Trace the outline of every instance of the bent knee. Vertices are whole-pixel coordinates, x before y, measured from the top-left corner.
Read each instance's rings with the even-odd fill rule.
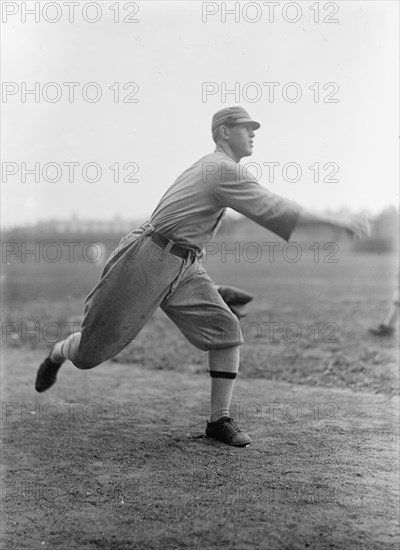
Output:
[[[82,357],[78,356],[73,358],[72,362],[73,362],[74,366],[81,370],[88,370],[93,368],[99,365],[104,361],[102,360],[96,360],[96,358],[88,358]]]
[[[239,322],[235,315],[231,315],[225,318],[223,322],[217,325],[213,324],[203,333],[203,342],[205,350],[227,348],[239,346],[245,342]]]

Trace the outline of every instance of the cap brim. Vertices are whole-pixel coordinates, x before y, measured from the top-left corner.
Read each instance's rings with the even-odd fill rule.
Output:
[[[252,129],[255,130],[259,129],[261,125],[258,122],[248,118],[242,117],[244,118],[239,118],[234,121],[234,124],[243,124],[245,123],[250,124],[252,125]]]

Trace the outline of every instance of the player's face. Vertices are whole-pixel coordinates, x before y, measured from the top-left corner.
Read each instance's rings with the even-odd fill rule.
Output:
[[[252,155],[253,149],[253,142],[255,134],[251,124],[247,123],[238,124],[229,128],[229,137],[227,141],[230,147],[236,158],[240,160],[243,156],[244,157]]]

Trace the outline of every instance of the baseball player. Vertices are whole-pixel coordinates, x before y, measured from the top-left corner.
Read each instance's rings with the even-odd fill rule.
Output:
[[[277,196],[262,186],[240,163],[241,158],[252,155],[255,131],[261,127],[241,106],[220,109],[212,118],[212,136],[216,146],[215,151],[201,158],[181,174],[160,200],[149,221],[125,236],[106,263],[100,280],[86,299],[81,331],[56,344],[39,368],[35,388],[40,392],[47,390],[56,380],[57,373],[64,360],[70,360],[78,369],[90,369],[113,357],[133,340],[159,306],[192,344],[201,350],[207,351],[211,384],[210,417],[206,427],[206,436],[234,446],[247,446],[251,441],[249,435],[241,431],[229,414],[235,379],[239,368],[239,349],[243,341],[238,316],[231,310],[206,272],[201,262],[202,248],[216,235],[228,206],[244,215],[287,241],[296,225],[327,225],[341,228],[360,238],[369,232],[368,222],[355,218],[340,219],[312,213],[293,202]]]

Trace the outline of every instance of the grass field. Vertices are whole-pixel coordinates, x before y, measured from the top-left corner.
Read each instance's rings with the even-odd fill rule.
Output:
[[[87,263],[10,263],[4,270],[6,280],[3,303],[2,435],[3,439],[2,542],[5,549],[31,548],[70,549],[252,548],[273,549],[322,548],[390,549],[399,547],[398,464],[398,340],[370,336],[367,329],[385,316],[394,290],[397,267],[394,255],[358,254],[340,245],[333,262],[326,262],[327,251],[316,257],[311,243],[302,243],[302,256],[296,263],[283,259],[280,249],[271,263],[265,255],[255,262],[240,256],[215,254],[207,258],[206,268],[216,283],[236,285],[256,294],[241,325],[245,337],[232,412],[241,427],[253,436],[253,444],[245,449],[234,449],[203,438],[210,389],[206,354],[191,347],[162,312],[158,312],[140,334],[119,356],[91,371],[79,371],[69,364],[62,368],[56,386],[44,394],[36,394],[33,387],[37,366],[60,331],[65,335],[81,318],[83,300],[99,276],[99,266]]]

